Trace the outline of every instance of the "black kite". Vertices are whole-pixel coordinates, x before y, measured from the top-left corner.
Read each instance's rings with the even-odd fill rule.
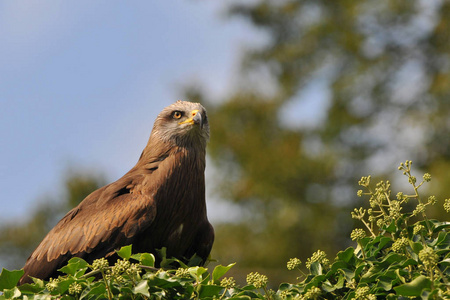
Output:
[[[90,262],[97,258],[114,256],[115,250],[123,246],[133,244],[133,252],[152,252],[163,247],[167,247],[167,256],[181,259],[188,258],[196,254],[205,261],[209,255],[214,239],[214,231],[207,219],[205,197],[205,158],[206,144],[209,138],[209,127],[206,111],[199,103],[179,101],[163,109],[156,119],[148,143],[135,166],[120,179],[95,191],[88,196],[76,207],[67,213],[47,235],[30,256],[24,267],[25,273],[18,284],[33,282],[29,276],[45,279],[58,276],[57,270],[64,266],[71,257],[80,257]]]

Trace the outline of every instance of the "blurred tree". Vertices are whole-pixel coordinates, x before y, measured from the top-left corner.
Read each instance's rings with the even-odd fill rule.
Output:
[[[19,269],[23,267],[27,258],[47,233],[69,210],[77,205],[89,194],[105,184],[105,180],[100,176],[89,173],[73,171],[68,170],[64,185],[64,189],[61,196],[50,195],[40,200],[38,205],[26,220],[19,222],[12,222],[4,224],[0,227],[0,266],[11,269]]]
[[[202,101],[208,104],[212,132],[209,153],[221,176],[218,190],[222,197],[238,205],[244,217],[237,223],[216,225],[216,241],[213,254],[223,262],[238,261],[241,267],[283,267],[288,258],[296,256],[304,259],[318,248],[329,252],[330,256],[345,246],[352,221],[345,206],[356,200],[356,181],[368,172],[391,172],[400,161],[412,159],[441,181],[432,181],[433,192],[441,199],[450,195],[450,118],[450,2],[438,0],[426,1],[361,1],[260,0],[231,6],[230,15],[243,17],[256,29],[267,34],[267,42],[245,52],[234,92],[226,99],[212,99],[198,86],[187,87],[186,95],[189,99]],[[303,111],[302,107],[313,107],[318,102],[319,111]],[[301,120],[308,117],[316,121],[305,125]]]

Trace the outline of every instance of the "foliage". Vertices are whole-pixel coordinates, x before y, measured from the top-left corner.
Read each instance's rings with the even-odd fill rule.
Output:
[[[450,223],[427,219],[426,208],[437,203],[434,196],[423,199],[418,190],[421,186],[432,179],[427,172],[419,184],[411,172],[411,162],[407,161],[398,168],[407,176],[413,190],[412,195],[400,192],[393,199],[389,181],[381,181],[373,188],[370,182],[370,176],[362,178],[358,183],[367,191],[359,190],[358,196],[369,196],[370,208],[354,209],[352,217],[361,221],[366,229],[356,228],[350,236],[358,243],[356,248],[351,247],[339,252],[334,260],[330,261],[324,251],[319,250],[306,260],[307,274],[302,271],[300,258],[291,258],[287,264],[288,270],[299,270],[300,276],[297,283],[282,283],[276,291],[268,288],[268,277],[257,272],[251,272],[246,279],[247,284],[239,288],[234,277],[224,277],[234,264],[217,266],[210,272],[206,267],[194,266],[198,262],[194,256],[188,266],[175,259],[165,259],[163,250],[159,253],[163,256],[163,268],[155,268],[155,257],[150,253],[132,254],[131,246],[122,247],[117,253],[120,258],[111,266],[105,258],[97,259],[91,264],[79,258],[73,258],[61,270],[65,275],[47,282],[39,279],[33,279],[35,283],[15,286],[24,272],[3,270],[0,276],[0,299],[218,299],[389,299],[444,299],[450,297]],[[450,199],[444,200],[444,210],[450,212]],[[414,204],[410,211],[404,211],[407,203]],[[167,268],[176,262],[179,268]]]
[[[337,299],[397,299],[401,297],[409,297],[427,299],[445,299],[450,297],[450,223],[427,219],[426,206],[436,205],[436,199],[433,195],[424,200],[419,193],[419,188],[426,182],[431,181],[431,175],[426,173],[419,184],[417,178],[411,174],[411,161],[407,161],[398,167],[407,178],[413,189],[413,194],[397,193],[393,199],[389,181],[379,181],[373,189],[370,183],[370,176],[362,177],[359,183],[367,191],[359,190],[358,196],[369,196],[370,208],[353,209],[352,217],[361,221],[366,229],[358,228],[351,233],[352,239],[357,241],[356,249],[352,247],[338,253],[334,261],[330,263],[323,252],[318,251],[306,263],[310,272],[301,283],[296,285],[282,284],[279,288],[291,295],[303,295],[314,290],[318,298]],[[297,269],[300,265],[299,259],[293,259],[288,262],[288,269]],[[444,203],[444,210],[450,211],[448,198]],[[408,202],[414,206],[410,211],[404,211]]]

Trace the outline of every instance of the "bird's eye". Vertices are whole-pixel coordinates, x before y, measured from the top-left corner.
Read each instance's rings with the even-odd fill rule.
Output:
[[[178,111],[174,111],[172,114],[172,117],[175,119],[180,119],[182,116],[182,112]]]

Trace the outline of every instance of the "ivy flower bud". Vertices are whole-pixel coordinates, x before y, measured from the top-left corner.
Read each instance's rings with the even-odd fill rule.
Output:
[[[220,285],[221,286],[227,289],[230,289],[235,287],[236,286],[236,282],[234,278],[232,277],[226,277],[221,280]]]
[[[82,287],[79,283],[75,282],[71,283],[73,284],[70,284],[68,291],[70,295],[71,294],[72,295],[81,293],[82,289]]]
[[[108,267],[109,265],[108,261],[104,258],[100,258],[93,261],[92,265],[92,269],[95,270],[103,269]]]
[[[408,239],[404,237],[398,239],[393,243],[392,247],[392,251],[396,252],[400,252],[404,247],[408,245]]]
[[[121,260],[117,260],[117,261],[113,267],[112,269],[112,273],[115,275],[118,275],[124,272],[129,268],[131,264],[128,260],[123,259]]]
[[[446,212],[450,212],[450,199],[445,199],[444,202],[444,206],[443,204],[444,209]]]
[[[365,237],[366,235],[365,231],[363,229],[359,228],[353,230],[350,236],[352,240],[359,240]]]
[[[57,289],[59,280],[58,279],[50,278],[49,282],[46,285],[47,290],[50,292],[55,291],[53,290]]]
[[[413,211],[412,215],[414,216],[419,214],[425,211],[425,205],[421,203],[420,203],[415,207],[417,208]]]
[[[431,175],[429,173],[425,173],[423,176],[423,180],[427,182],[431,181]]]
[[[178,268],[176,271],[175,276],[181,278],[187,278],[191,277],[191,276],[187,268]]]
[[[356,289],[355,294],[355,298],[353,299],[362,300],[375,300],[376,298],[377,297],[373,294],[370,294],[370,288],[366,286],[364,286]]]
[[[420,233],[421,231],[425,229],[426,228],[422,225],[418,224],[414,226],[413,230],[413,234],[416,235]]]
[[[255,286],[256,289],[261,288],[267,285],[268,280],[267,276],[259,274],[258,272],[250,272],[252,273],[248,274],[246,280],[249,285],[251,285]]]
[[[434,196],[429,196],[428,201],[429,204],[434,205],[436,202],[437,201],[435,196],[433,195]]]
[[[292,270],[299,267],[301,264],[301,263],[300,259],[296,258],[291,258],[287,263],[287,268],[288,270]]]
[[[320,297],[321,292],[320,288],[313,286],[305,293],[304,298],[305,299],[318,299],[319,295]]]
[[[315,252],[314,252],[311,258],[308,258],[305,264],[309,270],[309,267],[310,269],[312,263],[317,261],[325,267],[328,267],[330,262],[329,261],[326,257],[326,253],[323,251],[319,250]]]
[[[433,250],[433,249],[427,246],[419,252],[419,258],[422,262],[425,267],[433,267],[437,264],[439,257]]]

